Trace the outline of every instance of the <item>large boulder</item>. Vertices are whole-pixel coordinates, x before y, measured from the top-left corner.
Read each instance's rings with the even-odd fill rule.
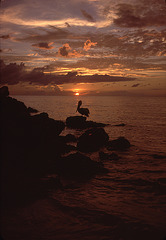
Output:
[[[85,180],[90,178],[96,174],[105,171],[102,164],[91,160],[90,158],[78,152],[77,153],[71,154],[65,157],[61,157],[57,162],[56,160],[55,169],[57,174],[66,178],[74,179]]]
[[[103,128],[93,128],[88,130],[79,137],[77,145],[78,150],[84,152],[92,152],[97,151],[107,143],[109,139],[109,137],[108,135]]]
[[[9,91],[7,86],[4,86],[0,88],[0,98],[3,98],[9,96]]]
[[[119,151],[128,150],[126,149],[130,148],[131,145],[129,141],[124,137],[119,137],[119,138],[108,142],[108,150],[121,150]]]
[[[30,126],[37,134],[48,135],[46,136],[50,135],[52,136],[58,135],[64,130],[65,126],[64,122],[55,120],[51,118],[48,117],[48,114],[43,112],[43,113],[38,114],[33,116],[31,116],[30,121]]]

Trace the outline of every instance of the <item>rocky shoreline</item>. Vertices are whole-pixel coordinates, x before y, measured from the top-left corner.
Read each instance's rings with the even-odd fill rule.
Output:
[[[36,109],[31,108],[27,108],[25,104],[9,96],[9,89],[5,86],[0,89],[1,127],[1,154],[2,158],[1,165],[1,183],[2,200],[3,204],[19,203],[21,198],[24,203],[30,199],[31,200],[40,195],[43,190],[42,179],[50,174],[56,174],[57,176],[53,183],[55,188],[62,187],[61,178],[71,179],[75,181],[86,181],[97,174],[104,174],[108,172],[103,162],[107,160],[118,160],[118,155],[112,151],[124,151],[130,147],[129,141],[123,137],[110,141],[108,134],[104,131],[105,124],[86,120],[86,117],[78,116],[71,116],[66,119],[66,122],[50,119],[47,113],[42,113],[38,114]],[[65,136],[60,135],[65,128],[76,129],[84,132],[78,138],[72,134],[68,134]],[[93,152],[99,152],[100,161],[95,161],[85,154]],[[103,152],[105,147],[110,153]],[[47,186],[46,184],[45,189],[47,193]],[[72,145],[73,141],[76,144]]]

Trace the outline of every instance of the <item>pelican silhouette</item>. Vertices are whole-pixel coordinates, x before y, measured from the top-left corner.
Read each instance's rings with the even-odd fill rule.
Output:
[[[81,99],[78,103],[78,104],[76,112],[78,111],[79,113],[88,117],[89,117],[89,115],[90,113],[88,108],[80,108],[81,104],[82,106],[82,102]]]

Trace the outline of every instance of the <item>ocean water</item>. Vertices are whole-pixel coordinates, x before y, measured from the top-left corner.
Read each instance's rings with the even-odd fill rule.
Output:
[[[7,228],[8,234],[8,239],[17,240],[31,239],[36,240],[40,239],[47,240],[65,240],[69,239],[74,240],[120,240],[149,239],[164,240],[166,236],[166,130],[166,98],[154,97],[136,97],[102,96],[98,97],[80,96],[13,96],[27,105],[37,109],[41,112],[47,112],[51,118],[64,121],[69,116],[79,115],[76,111],[78,100],[83,100],[83,107],[88,107],[90,111],[89,120],[110,124],[104,129],[109,135],[110,141],[122,135],[129,140],[132,145],[128,151],[122,152],[115,152],[119,155],[120,159],[115,161],[104,161],[104,166],[110,171],[103,175],[98,175],[88,181],[83,183],[71,181],[61,180],[63,184],[63,189],[56,190],[51,190],[49,197],[38,201],[24,208],[19,208],[10,215],[10,223]],[[73,133],[78,136],[83,132],[73,130],[65,129],[62,134]],[[95,161],[99,161],[99,152],[91,154],[87,154]],[[125,123],[125,126],[114,126],[121,123]]]

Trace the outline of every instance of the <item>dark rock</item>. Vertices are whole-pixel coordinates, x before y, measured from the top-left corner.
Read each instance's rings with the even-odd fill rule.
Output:
[[[103,128],[103,127],[107,126],[107,124],[94,122],[95,121],[86,121],[86,128],[94,128],[99,127]]]
[[[79,137],[77,147],[79,151],[86,152],[93,152],[98,150],[108,142],[109,138],[108,134],[107,134],[103,128],[93,128],[86,131],[86,132]]]
[[[72,117],[68,117],[66,120],[66,124],[68,128],[77,129],[81,129],[85,128],[86,122],[86,117],[80,116],[70,116]]]
[[[67,153],[71,152],[72,151],[76,151],[78,149],[76,147],[72,145],[66,144],[64,148],[64,152]]]
[[[16,99],[9,97],[5,97],[0,99],[0,105],[1,116],[4,121],[10,122],[17,121],[21,121],[30,116],[29,112],[28,112],[27,108],[24,103],[16,100]]]
[[[116,126],[126,126],[126,124],[122,123],[120,124],[113,125]]]
[[[7,86],[4,86],[0,88],[0,98],[6,97],[9,96],[9,91]]]
[[[68,134],[65,136],[64,137],[66,143],[72,142],[76,142],[77,140],[77,138],[72,134]]]
[[[38,113],[38,110],[34,109],[35,108],[28,107],[28,112],[31,113]]]
[[[166,156],[162,155],[154,154],[150,155],[155,159],[166,159]]]
[[[110,160],[119,160],[119,156],[115,153],[110,153],[112,154],[104,153],[102,150],[100,153],[99,151],[99,156],[101,161]]]
[[[58,161],[56,161],[55,167],[58,174],[66,178],[76,179],[83,180],[88,179],[95,175],[96,174],[104,171],[104,169],[102,165],[100,163],[93,161],[88,157],[84,155],[77,152],[78,153],[71,154],[65,157],[61,157]]]
[[[31,126],[37,134],[38,133],[44,135],[51,135],[49,136],[55,135],[53,136],[58,135],[64,130],[65,126],[64,122],[55,120],[48,117],[48,114],[43,112],[44,113],[41,113],[33,116],[32,115],[30,120],[31,122]]]
[[[125,138],[123,137],[119,137],[119,138],[108,142],[108,148],[106,149],[111,150],[124,150],[128,149],[131,145],[129,141]]]
[[[98,123],[97,123],[93,121],[86,121],[86,117],[80,116],[70,116],[72,117],[68,117],[66,120],[66,124],[68,128],[77,129],[95,128],[98,127],[104,127],[108,124]]]
[[[49,118],[48,114],[44,112],[41,113],[33,116],[33,120],[34,119],[41,121],[42,121]]]

